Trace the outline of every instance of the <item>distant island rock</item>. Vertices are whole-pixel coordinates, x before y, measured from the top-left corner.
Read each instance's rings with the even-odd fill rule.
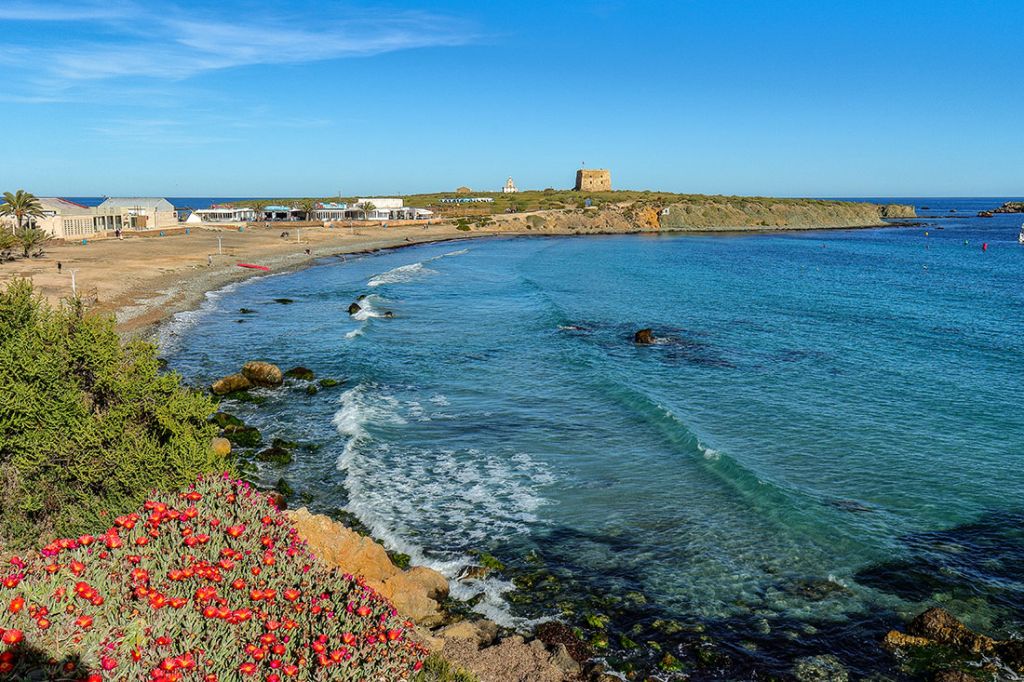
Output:
[[[991,213],[1003,214],[1020,213],[1024,213],[1024,202],[1020,201],[1008,201],[998,208],[992,210]]]

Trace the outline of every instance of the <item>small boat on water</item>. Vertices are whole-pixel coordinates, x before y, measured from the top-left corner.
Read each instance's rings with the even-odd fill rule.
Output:
[[[1022,224],[1021,227],[1018,237],[1018,241],[1020,244],[1024,244],[1024,224]]]
[[[264,271],[270,271],[270,267],[255,264],[245,263],[237,263],[237,266],[240,267],[259,270]]]

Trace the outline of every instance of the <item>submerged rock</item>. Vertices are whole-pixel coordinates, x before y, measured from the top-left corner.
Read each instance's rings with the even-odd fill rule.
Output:
[[[211,421],[219,427],[223,429],[229,426],[244,426],[244,422],[239,418],[232,414],[220,411],[211,416]]]
[[[642,345],[649,345],[654,343],[655,339],[651,328],[644,328],[636,332],[634,336],[634,343]]]
[[[314,371],[302,366],[296,366],[286,371],[284,375],[290,378],[306,381],[312,381],[315,377]]]
[[[252,387],[252,383],[247,377],[240,373],[236,373],[222,378],[214,382],[211,386],[212,393],[216,395],[221,396],[240,391],[245,391]]]
[[[228,426],[224,428],[224,437],[236,445],[244,447],[254,447],[258,445],[262,442],[262,435],[257,428],[248,426]]]
[[[283,374],[280,368],[272,363],[260,361],[250,361],[245,364],[242,369],[242,374],[255,385],[261,386],[272,387],[280,386],[283,382]]]
[[[805,657],[796,660],[793,670],[794,677],[800,682],[846,682],[849,678],[848,672],[841,662],[833,654]]]
[[[291,463],[293,460],[293,456],[289,450],[281,447],[273,446],[259,452],[255,457],[258,461],[272,463],[280,465]]]

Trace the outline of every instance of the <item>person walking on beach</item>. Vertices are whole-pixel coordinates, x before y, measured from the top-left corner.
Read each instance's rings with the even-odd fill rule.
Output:
[[[210,254],[208,254],[208,267],[211,267],[212,265],[212,255]]]
[[[56,264],[58,273],[59,275],[62,271],[62,262],[59,261],[58,260]]]

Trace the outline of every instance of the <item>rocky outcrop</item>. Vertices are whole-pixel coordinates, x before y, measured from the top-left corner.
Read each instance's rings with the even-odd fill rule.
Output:
[[[660,217],[662,229],[695,230],[749,229],[799,229],[878,226],[884,224],[884,218],[911,218],[917,216],[912,206],[891,205],[885,206],[862,202],[732,197],[698,197],[691,200],[668,205]]]
[[[288,513],[290,519],[313,552],[329,565],[336,567],[345,572],[364,577],[368,585],[390,600],[398,611],[418,624],[429,627],[440,623],[443,618],[439,603],[448,596],[448,582],[441,574],[427,567],[417,566],[404,571],[393,564],[383,546],[368,537],[360,535],[326,516],[311,514],[305,507]]]
[[[917,217],[915,207],[911,205],[887,204],[879,207],[880,216],[885,219],[908,219]]]
[[[559,234],[622,233],[662,230],[679,231],[710,231],[836,228],[882,226],[886,219],[903,219],[917,217],[914,206],[892,204],[883,206],[864,202],[852,202],[806,199],[778,199],[759,197],[740,197],[685,195],[656,195],[649,199],[620,203],[607,203],[595,208],[541,210],[528,213],[490,216],[494,222],[487,227],[490,232],[534,232]]]
[[[644,328],[636,332],[634,336],[634,343],[641,345],[649,345],[655,343],[655,338],[653,334],[653,330],[649,328]]]
[[[1024,643],[1016,640],[997,640],[973,631],[946,610],[939,608],[931,608],[916,617],[907,628],[909,635],[895,630],[888,632],[882,643],[883,648],[893,653],[920,651],[928,655],[917,657],[926,662],[935,661],[943,667],[938,670],[919,670],[915,672],[934,674],[933,679],[957,682],[964,679],[961,674],[964,670],[977,668],[980,662],[998,659],[1002,664],[1018,673],[1024,673]]]
[[[222,378],[214,382],[211,386],[212,393],[219,396],[240,391],[245,391],[252,387],[252,383],[247,377],[240,373],[236,373]]]
[[[280,386],[283,382],[283,374],[280,368],[272,363],[260,361],[250,361],[245,364],[242,369],[242,374],[253,384],[258,386],[273,387]]]
[[[347,311],[351,317],[361,311],[361,307],[358,303],[354,302],[349,305]]]
[[[580,679],[581,667],[568,653],[565,647],[560,645],[550,652],[540,640],[526,641],[522,636],[510,636],[491,646],[481,648],[472,637],[445,638],[441,653],[445,658],[470,671],[482,682],[566,682]]]
[[[1007,214],[1008,213],[1024,213],[1024,202],[1015,201],[1011,201],[1005,203],[997,209],[993,209],[993,213]]]
[[[992,651],[996,642],[987,636],[976,634],[946,610],[939,608],[931,608],[919,615],[913,620],[908,628],[910,634],[955,648],[964,649],[973,653],[983,653]]]

